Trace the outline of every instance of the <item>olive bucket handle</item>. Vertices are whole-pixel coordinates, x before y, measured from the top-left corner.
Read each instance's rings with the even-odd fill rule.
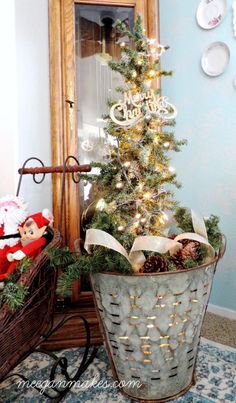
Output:
[[[218,260],[222,259],[225,253],[227,241],[226,236],[223,234],[221,234],[221,238],[222,240],[218,255]]]

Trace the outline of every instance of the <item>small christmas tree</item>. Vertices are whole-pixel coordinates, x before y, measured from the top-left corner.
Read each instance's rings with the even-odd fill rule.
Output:
[[[181,186],[176,179],[175,169],[170,165],[169,151],[179,151],[185,140],[177,140],[171,130],[175,123],[176,109],[166,98],[160,95],[160,90],[154,86],[158,79],[163,76],[170,76],[171,72],[162,70],[160,64],[160,55],[169,48],[158,44],[153,40],[149,40],[144,34],[140,17],[138,17],[132,33],[123,22],[117,21],[117,27],[123,36],[129,39],[130,43],[121,42],[122,51],[120,61],[109,61],[111,69],[120,73],[124,80],[124,85],[116,89],[123,99],[117,101],[108,100],[110,111],[104,118],[106,122],[105,131],[108,138],[113,140],[109,145],[108,161],[101,163],[92,162],[91,167],[99,168],[100,174],[80,174],[80,179],[93,184],[94,194],[97,199],[92,221],[86,224],[87,228],[103,230],[113,236],[126,250],[130,250],[137,236],[168,236],[166,230],[169,225],[169,212],[175,217],[177,227],[181,228],[181,221],[194,232],[191,216],[187,210],[182,207],[176,212],[177,204],[169,185]],[[111,271],[126,273],[134,272],[130,263],[125,257],[111,249],[96,245],[92,255],[82,255],[78,257],[72,255],[68,249],[52,251],[51,260],[54,266],[62,266],[64,261],[65,271],[59,280],[59,292],[65,294],[69,292],[71,284],[79,275],[92,272]],[[207,250],[200,246],[199,242],[184,240],[182,250],[175,255],[146,253],[147,259],[140,271],[145,272],[173,270],[195,267],[202,262]],[[218,227],[218,219],[213,216],[208,221],[208,228],[216,241],[215,245],[218,247],[220,238]]]
[[[130,31],[124,23],[118,21],[117,26],[123,35],[129,38],[131,45],[121,41],[122,55],[121,60],[109,62],[111,69],[121,74],[124,80],[124,86],[117,88],[124,100],[119,102],[109,101],[110,114],[103,117],[106,122],[105,133],[114,140],[115,145],[110,146],[110,158],[108,162],[102,163],[92,163],[91,165],[100,169],[100,175],[80,175],[80,177],[94,183],[95,192],[99,197],[93,222],[92,227],[106,230],[109,221],[109,232],[127,248],[131,248],[134,238],[138,235],[162,235],[168,219],[167,212],[175,209],[177,204],[168,185],[180,186],[176,179],[175,169],[170,165],[169,150],[178,151],[185,141],[179,141],[175,139],[173,132],[167,131],[167,127],[174,125],[175,108],[168,104],[166,98],[159,96],[159,89],[150,89],[162,75],[171,75],[171,72],[161,71],[160,62],[160,56],[167,48],[156,44],[144,35],[140,17],[137,17],[134,32]]]

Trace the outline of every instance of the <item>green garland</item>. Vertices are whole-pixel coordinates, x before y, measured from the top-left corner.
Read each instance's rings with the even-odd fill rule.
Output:
[[[63,271],[58,280],[57,293],[66,296],[71,296],[71,284],[81,275],[86,275],[99,272],[117,272],[123,274],[133,274],[133,270],[127,259],[115,251],[102,247],[94,247],[91,255],[86,254],[84,251],[82,255],[77,255],[76,253],[72,253],[68,247],[62,248],[53,248],[49,249],[48,253],[51,267],[55,269],[59,268]],[[212,215],[209,218],[205,219],[205,223],[210,244],[211,244],[217,253],[221,244],[221,233],[218,225],[219,221],[218,217]],[[181,232],[194,232],[192,225],[191,213],[189,209],[181,207],[177,209],[175,216],[176,224]],[[203,263],[207,255],[207,248],[201,244],[197,260],[189,259],[184,260],[185,267],[190,269],[198,266]],[[172,260],[169,254],[162,255],[168,265],[168,271],[174,271],[178,270],[175,264]],[[109,231],[111,223],[108,216],[104,213],[99,218],[106,223],[106,230]],[[145,252],[146,257],[151,256],[151,252]],[[95,223],[93,228],[99,227],[99,223]]]
[[[26,256],[20,263],[17,267],[16,271],[11,275],[7,277],[4,283],[4,288],[0,292],[0,307],[6,303],[10,309],[10,310],[14,311],[22,307],[24,304],[25,299],[28,294],[28,287],[20,284],[19,285],[18,281],[22,273],[23,273],[28,269],[31,264],[31,260]]]
[[[92,255],[82,255],[78,256],[70,251],[68,247],[62,248],[51,248],[48,252],[51,267],[55,269],[60,269],[64,271],[58,280],[57,293],[68,297],[71,293],[71,284],[81,275],[105,271],[108,272],[112,272],[117,271],[124,274],[132,274],[133,270],[128,261],[120,254],[102,247],[94,248],[94,251]]]

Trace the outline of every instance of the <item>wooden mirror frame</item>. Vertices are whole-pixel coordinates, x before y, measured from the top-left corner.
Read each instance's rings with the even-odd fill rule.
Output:
[[[74,8],[75,4],[89,4],[123,6],[134,7],[135,12],[141,15],[146,33],[149,38],[159,38],[159,0],[49,0],[49,32],[50,54],[50,86],[51,108],[51,134],[52,166],[62,165],[68,155],[78,156],[77,117],[78,101],[76,97],[76,74],[75,51],[75,21]],[[59,228],[64,240],[64,243],[73,249],[75,240],[80,237],[80,226],[78,217],[80,217],[78,187],[69,176],[66,181],[62,225],[60,229],[59,225],[61,208],[60,203],[61,199],[62,177],[56,174],[53,178],[53,212],[55,219],[55,229]],[[98,328],[98,322],[93,305],[92,292],[80,292],[80,280],[73,285],[71,299],[74,304],[74,308],[69,308],[64,312],[69,314],[77,312],[86,317],[92,330],[92,343],[101,343],[101,338]],[[78,329],[78,323],[72,323],[69,328],[65,328],[56,338],[48,341],[46,348],[59,348],[83,345],[85,338],[83,327]]]
[[[78,149],[77,126],[77,118],[76,113],[78,101],[76,98],[76,89],[75,42],[74,13],[74,4],[89,4],[108,5],[127,6],[135,8],[135,13],[139,13],[143,17],[144,27],[147,32],[147,36],[151,38],[159,38],[159,31],[158,27],[159,15],[159,4],[158,0],[61,0],[49,0],[49,24],[50,46],[50,85],[51,107],[51,133],[52,155],[52,165],[62,165],[65,158],[69,155],[73,155],[77,156]],[[73,248],[74,240],[79,238],[79,208],[78,191],[73,181],[68,180],[66,186],[65,203],[61,233],[66,244]],[[55,226],[59,226],[61,185],[61,180],[58,176],[53,178],[53,209],[55,220]]]

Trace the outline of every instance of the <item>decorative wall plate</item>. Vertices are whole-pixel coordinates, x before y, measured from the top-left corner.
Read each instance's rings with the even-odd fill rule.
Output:
[[[197,9],[196,17],[197,19],[198,25],[204,29],[210,29],[214,28],[218,25],[220,24],[226,13],[227,7],[227,0],[201,0]]]
[[[212,76],[217,76],[223,73],[225,70],[229,62],[230,58],[230,51],[227,45],[223,42],[214,42],[206,49],[202,56],[201,61],[201,65],[203,70],[207,75]]]

